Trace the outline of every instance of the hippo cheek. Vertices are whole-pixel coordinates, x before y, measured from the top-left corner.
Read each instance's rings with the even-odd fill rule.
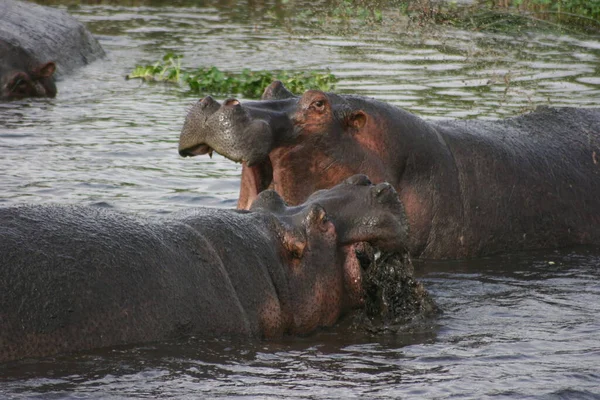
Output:
[[[344,310],[345,298],[344,291],[343,254],[339,252],[335,227],[331,221],[327,219],[323,209],[319,206],[312,206],[304,220],[304,225],[306,229],[306,240],[300,251],[293,251],[295,258],[290,265],[293,293],[291,301],[293,305],[293,333],[301,334],[310,332],[319,327],[324,327],[333,325]]]
[[[335,273],[316,281],[312,289],[313,302],[314,302],[316,309],[320,309],[319,326],[331,326],[339,320],[340,316],[349,311],[364,306],[364,295],[362,271],[361,265],[356,254],[356,246],[361,244],[347,246],[337,249],[337,256],[335,261],[330,266],[326,266],[334,269]]]
[[[283,336],[284,331],[284,327],[288,325],[288,321],[284,321],[285,317],[280,300],[276,296],[268,295],[259,311],[260,330],[264,338],[269,339]]]
[[[304,334],[309,333],[320,327],[333,325],[337,320],[341,312],[343,297],[343,286],[340,277],[335,277],[323,272],[334,267],[341,269],[335,262],[335,257],[325,260],[321,257],[304,253],[304,262],[292,263],[291,283],[293,290],[291,301],[292,305],[292,323],[290,333],[295,334]],[[308,264],[305,259],[316,259]]]
[[[305,321],[297,320],[296,323],[305,326],[305,331],[309,332],[319,327],[326,327],[334,325],[342,312],[343,290],[338,279],[320,279],[315,281],[310,291],[311,300],[308,305],[307,311],[302,318]]]

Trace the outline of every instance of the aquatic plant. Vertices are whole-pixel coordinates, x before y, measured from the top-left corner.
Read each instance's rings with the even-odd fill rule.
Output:
[[[260,98],[265,87],[275,80],[281,80],[290,91],[296,93],[301,93],[309,89],[317,89],[325,91],[332,91],[338,79],[331,72],[307,71],[253,71],[249,69],[244,69],[240,72],[231,72],[223,71],[213,66],[200,68],[188,71],[181,68],[181,56],[169,53],[161,59],[163,60],[151,65],[138,66],[128,75],[126,79],[141,79],[147,82],[165,82],[177,84],[187,84],[193,93],[208,93],[216,95],[241,95],[247,98]]]

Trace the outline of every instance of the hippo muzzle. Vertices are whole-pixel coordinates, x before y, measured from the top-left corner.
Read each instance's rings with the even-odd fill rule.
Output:
[[[250,102],[244,106],[236,99],[226,99],[222,105],[211,97],[207,96],[196,103],[187,115],[179,140],[179,155],[184,156],[193,156],[207,154],[212,155],[213,149],[229,159],[238,162],[243,162],[250,166],[265,160],[278,139],[284,137],[293,130],[292,124],[285,110],[275,110],[267,108],[262,104]]]

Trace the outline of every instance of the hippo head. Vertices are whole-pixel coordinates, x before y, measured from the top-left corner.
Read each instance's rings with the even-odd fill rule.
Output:
[[[357,173],[365,173],[375,182],[396,181],[382,162],[382,157],[391,151],[384,135],[386,118],[378,118],[377,114],[392,106],[369,107],[369,101],[359,96],[342,96],[311,89],[300,96],[294,96],[278,81],[274,81],[264,92],[262,100],[244,103],[234,99],[229,99],[220,104],[209,96],[200,100],[188,113],[180,136],[179,153],[183,156],[210,154],[214,150],[231,160],[243,163],[242,178],[238,208],[247,209],[259,193],[268,188],[274,189],[290,204],[299,204],[316,190],[328,188]]]
[[[56,87],[53,76],[56,70],[56,66],[54,62],[38,62],[26,52],[22,49],[4,42],[0,40],[0,99],[10,100],[31,97],[56,97]]]
[[[283,314],[289,316],[288,333],[297,334],[308,333],[321,326],[331,326],[345,311],[362,306],[364,299],[361,264],[359,258],[365,242],[385,251],[403,252],[406,244],[407,226],[403,208],[393,187],[387,183],[373,184],[365,175],[356,175],[330,189],[314,192],[303,205],[289,207],[275,191],[267,190],[260,193],[250,208],[253,212],[264,212],[272,218],[280,242],[283,264],[288,265],[289,277],[286,281],[286,290],[278,290],[279,293],[289,293],[286,299],[279,299],[283,309],[294,310]],[[262,319],[268,322],[263,325],[269,326],[268,315],[272,315],[268,306]],[[265,329],[267,337],[270,329]]]

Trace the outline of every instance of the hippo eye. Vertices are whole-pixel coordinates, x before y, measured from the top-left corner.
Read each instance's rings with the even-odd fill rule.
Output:
[[[28,82],[22,78],[18,78],[20,79],[15,80],[10,90],[14,93],[25,93],[27,90],[28,86]]]
[[[323,100],[316,100],[318,101],[314,101],[311,106],[315,109],[315,110],[320,112],[324,110],[325,106],[325,101]]]

